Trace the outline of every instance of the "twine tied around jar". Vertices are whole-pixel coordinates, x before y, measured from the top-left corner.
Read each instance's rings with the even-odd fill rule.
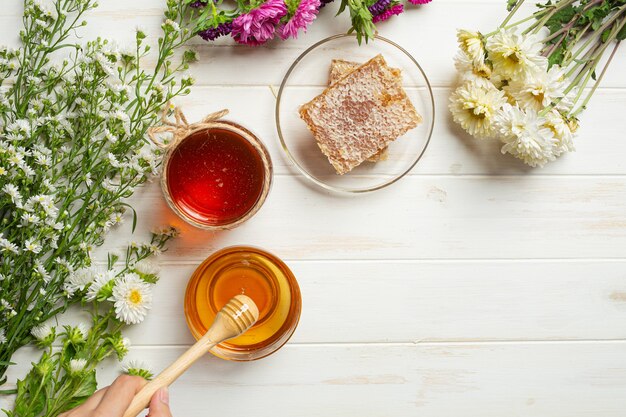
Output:
[[[190,124],[182,111],[178,107],[174,107],[173,114],[175,121],[173,122],[168,119],[168,105],[163,112],[161,118],[162,125],[150,127],[147,131],[148,138],[158,147],[162,149],[166,149],[177,143],[186,137],[197,131],[211,127],[212,123],[222,118],[228,114],[229,110],[225,109],[209,114],[199,122]],[[165,143],[158,139],[158,136],[164,133],[170,133],[173,139],[167,143]]]

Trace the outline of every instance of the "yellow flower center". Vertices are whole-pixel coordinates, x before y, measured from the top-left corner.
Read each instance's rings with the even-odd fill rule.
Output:
[[[139,290],[136,289],[132,289],[129,294],[128,297],[128,301],[132,304],[136,304],[134,305],[140,304],[142,300],[142,296]]]
[[[515,48],[509,52],[509,54],[505,56],[505,58],[514,64],[519,64],[521,60],[520,57],[520,52],[518,48],[517,47]]]
[[[543,104],[544,98],[545,100],[545,95],[543,91],[539,92],[533,92],[534,99],[540,104]]]

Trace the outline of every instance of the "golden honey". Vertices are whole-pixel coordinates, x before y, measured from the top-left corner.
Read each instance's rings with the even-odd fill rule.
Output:
[[[194,272],[189,282],[185,297],[185,314],[189,328],[196,339],[202,337],[215,318],[218,311],[235,295],[244,294],[253,299],[259,309],[259,321],[241,336],[222,343],[212,349],[212,353],[225,359],[243,361],[259,359],[273,353],[286,343],[293,333],[298,323],[301,309],[301,298],[298,284],[293,274],[286,264],[274,255],[257,248],[238,246],[220,250],[205,260]]]

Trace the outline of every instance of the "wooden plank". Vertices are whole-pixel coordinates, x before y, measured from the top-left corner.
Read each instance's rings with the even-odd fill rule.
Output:
[[[444,2],[440,1],[418,9],[412,7],[404,15],[379,25],[380,34],[395,41],[409,50],[423,66],[434,85],[450,85],[455,76],[452,59],[456,51],[456,29],[460,27],[488,32],[494,30],[506,14],[504,2],[496,1],[454,1]],[[257,85],[278,84],[289,66],[301,52],[314,43],[330,35],[347,31],[349,24],[347,15],[333,18],[340,3],[336,1],[322,11],[319,20],[314,23],[307,34],[289,42],[274,41],[262,48],[251,48],[244,46],[235,46],[232,40],[224,39],[210,45],[199,39],[194,41],[201,60],[194,66],[193,73],[201,84],[219,85],[230,84],[252,84]],[[133,27],[141,26],[154,40],[159,32],[164,0],[146,0],[130,3],[120,0],[107,0],[96,10],[89,14],[88,37],[100,36],[115,39],[122,45],[134,45]],[[0,38],[13,45],[18,41],[16,36],[21,24],[21,2],[15,0],[0,18]],[[603,81],[604,87],[626,87],[626,80],[620,71],[626,64],[626,54],[618,54]],[[527,9],[533,9],[530,2]]]
[[[626,106],[626,90],[603,89],[597,92],[588,110],[583,116],[576,141],[577,151],[566,155],[540,169],[531,169],[520,161],[508,155],[501,155],[499,141],[479,141],[466,134],[452,121],[447,109],[448,100],[451,90],[437,88],[435,92],[436,108],[436,123],[431,141],[422,159],[409,175],[435,174],[440,175],[486,174],[493,175],[511,175],[592,174],[609,175],[626,174],[626,164],[623,157],[626,152],[626,141],[619,139],[626,128],[626,119],[620,115]],[[176,100],[191,121],[201,120],[206,114],[222,108],[228,108],[231,112],[228,118],[243,124],[254,131],[269,148],[276,174],[299,174],[285,155],[278,139],[274,114],[275,99],[269,86],[249,87],[215,87],[195,86],[191,95]],[[385,165],[379,163],[378,172],[385,173]],[[311,97],[316,94],[312,90]]]
[[[626,317],[626,262],[546,261],[372,262],[287,261],[298,279],[302,292],[304,308],[299,326],[291,343],[332,343],[423,342],[553,340],[626,339],[626,330],[623,325]],[[193,343],[184,319],[183,302],[187,281],[198,264],[183,261],[163,265],[162,278],[155,288],[153,308],[143,325],[127,328],[126,333],[135,345],[177,345]],[[63,324],[89,320],[85,314],[74,309],[62,317]]]
[[[232,363],[209,357],[196,363],[171,389],[171,404],[173,415],[190,416],[205,416],[210,406],[212,415],[236,414],[263,417],[295,415],[304,417],[326,415],[373,417],[387,416],[402,417],[426,416],[445,417],[460,415],[472,417],[500,417],[504,415],[566,417],[612,417],[622,415],[625,407],[626,366],[625,343],[604,343],[475,344],[455,345],[334,345],[288,346],[270,358],[250,363]],[[183,348],[155,348],[134,348],[129,357],[139,358],[159,371],[183,352]],[[102,365],[99,376],[101,384],[109,384],[119,371],[111,362]],[[23,352],[17,358],[22,368],[32,356]],[[13,378],[21,369],[12,368],[9,376]]]
[[[214,233],[195,229],[176,217],[166,205],[157,182],[137,191],[132,203],[139,214],[139,230],[149,230],[156,225],[170,223],[180,227],[184,236],[175,241],[162,259],[200,261],[217,248],[235,244],[249,244],[265,247],[288,259],[478,259],[623,258],[626,241],[626,178],[622,177],[535,177],[461,177],[411,176],[386,189],[361,196],[338,196],[307,187],[303,179],[290,176],[276,176],[272,191],[264,207],[251,221],[236,230]],[[130,238],[127,226],[112,233],[103,248],[114,249]]]

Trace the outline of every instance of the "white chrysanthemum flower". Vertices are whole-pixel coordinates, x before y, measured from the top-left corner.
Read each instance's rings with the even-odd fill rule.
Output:
[[[533,109],[539,112],[564,96],[564,91],[567,86],[565,75],[563,70],[556,64],[547,71],[537,71],[530,74],[523,78],[518,78],[511,81],[505,89],[517,102],[520,108]]]
[[[484,64],[485,58],[485,48],[482,36],[479,32],[473,32],[461,29],[457,31],[457,39],[461,49],[477,67],[479,67]]]
[[[449,108],[452,113],[454,121],[474,137],[482,139],[490,136],[494,133],[493,128],[493,118],[497,111],[501,109],[506,102],[503,92],[492,86],[479,85],[473,82],[467,82],[457,88],[450,98],[450,103]]]
[[[78,359],[71,359],[69,363],[69,368],[70,374],[74,375],[82,373],[84,371],[87,364],[87,360],[82,358]]]
[[[33,337],[39,341],[43,341],[44,340],[52,335],[53,329],[52,327],[45,323],[42,324],[37,326],[31,329],[31,333]]]
[[[145,317],[152,304],[152,285],[145,282],[136,273],[130,273],[125,275],[117,282],[113,288],[113,296],[110,300],[114,302],[116,317],[127,324],[139,324]]]
[[[133,269],[139,273],[146,275],[156,275],[160,272],[160,268],[157,262],[148,259],[144,259],[134,264]]]
[[[115,278],[115,274],[112,270],[108,270],[105,272],[101,272],[97,273],[95,278],[90,284],[87,292],[85,297],[86,301],[92,301],[96,299],[101,289],[108,284],[111,280]]]
[[[504,144],[501,150],[504,153],[508,153],[522,160],[527,164],[534,167],[546,165],[546,163],[555,159],[554,148],[556,141],[552,131],[544,126],[543,126],[545,119],[538,117],[537,113],[531,110],[525,111],[513,106],[508,105],[495,116],[495,124],[499,134],[499,138]]]
[[[488,82],[492,72],[488,65],[484,63],[484,62],[477,66],[464,51],[459,51],[454,58],[455,67],[463,81],[471,81],[479,83]]]
[[[5,344],[7,341],[6,334],[4,329],[0,329],[0,345]]]
[[[566,152],[571,152],[575,150],[573,139],[573,133],[570,129],[570,126],[567,120],[556,110],[553,110],[547,114],[546,114],[543,126],[549,128],[553,133],[556,140],[553,151],[555,156],[559,156]]]
[[[547,59],[541,53],[543,44],[538,36],[534,35],[524,35],[520,34],[515,30],[500,29],[497,33],[489,38],[486,43],[489,59],[493,62],[494,72],[498,73],[507,79],[516,79],[522,77],[531,72],[536,71],[547,71],[548,63]]]

